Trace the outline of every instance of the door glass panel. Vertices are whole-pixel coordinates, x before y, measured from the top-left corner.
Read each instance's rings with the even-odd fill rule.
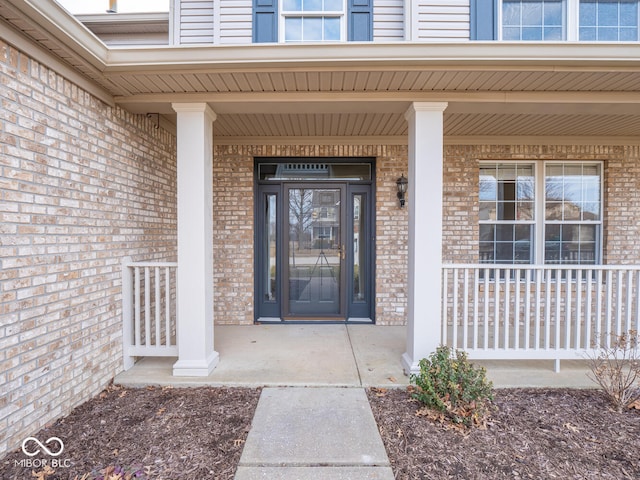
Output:
[[[340,315],[340,266],[343,253],[341,235],[341,188],[289,188],[288,193],[288,264],[289,302],[288,315]]]
[[[264,280],[264,300],[271,302],[276,301],[277,284],[276,279],[276,254],[277,250],[276,237],[276,222],[277,218],[276,216],[277,198],[276,194],[267,194],[265,200],[264,239],[265,239],[264,246],[265,250],[263,254],[266,260],[263,264],[264,268],[263,276]]]
[[[365,280],[367,274],[365,256],[366,252],[365,241],[365,220],[367,212],[365,212],[366,204],[363,194],[355,194],[353,197],[353,230],[352,234],[353,242],[353,263],[352,267],[353,277],[353,283],[352,302],[362,302],[366,301],[366,295]]]

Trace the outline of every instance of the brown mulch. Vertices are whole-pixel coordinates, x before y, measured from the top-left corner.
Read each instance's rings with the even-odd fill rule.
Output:
[[[640,479],[640,410],[633,410],[617,413],[612,410],[601,392],[596,390],[528,389],[496,390],[494,403],[497,408],[485,429],[476,429],[464,432],[445,428],[442,424],[415,413],[421,406],[404,390],[380,390],[372,389],[368,394],[396,479],[462,479],[466,480],[509,479]]]
[[[64,443],[64,450],[57,460],[68,460],[68,467],[56,468],[55,474],[41,477],[47,480],[66,480],[114,465],[128,468],[133,466],[146,472],[145,478],[174,480],[233,479],[251,423],[261,389],[233,388],[162,388],[128,389],[112,386],[97,397],[74,409],[70,415],[34,435],[43,442],[52,437],[59,437]],[[20,449],[3,459],[0,465],[1,480],[34,479],[31,471],[42,472],[43,468],[29,469],[14,462],[28,458]],[[48,458],[41,455],[33,458]],[[52,449],[58,445],[52,442]]]
[[[463,431],[447,428],[433,419],[415,415],[420,406],[404,389],[371,389],[367,393],[397,479],[483,479],[640,479],[640,409],[614,413],[600,392],[595,390],[551,390],[529,389],[497,390],[495,394],[495,410],[486,428]],[[260,394],[260,389],[232,388],[204,388],[182,389],[163,388],[129,389],[110,387],[98,397],[78,407],[68,416],[33,436],[43,441],[54,436],[64,440],[65,450],[59,458],[67,460],[69,465],[51,475],[34,477],[31,469],[15,463],[28,458],[19,449],[0,461],[0,479],[67,480],[112,465],[141,468],[146,479],[178,480],[233,479]]]

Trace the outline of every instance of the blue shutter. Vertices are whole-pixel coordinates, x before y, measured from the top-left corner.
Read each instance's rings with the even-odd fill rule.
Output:
[[[253,0],[253,43],[266,43],[278,41],[278,33],[277,29],[278,21],[278,0]]]
[[[348,5],[348,23],[347,27],[348,31],[348,41],[373,41],[373,0],[349,0]]]
[[[497,40],[498,36],[497,13],[497,0],[470,0],[470,40]]]

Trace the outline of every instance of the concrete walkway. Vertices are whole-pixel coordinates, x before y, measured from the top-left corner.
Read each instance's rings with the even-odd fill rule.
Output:
[[[340,480],[372,479],[393,480],[394,476],[364,390],[360,388],[295,388],[267,388],[263,389],[235,477],[236,480],[272,479],[293,480],[315,479]]]

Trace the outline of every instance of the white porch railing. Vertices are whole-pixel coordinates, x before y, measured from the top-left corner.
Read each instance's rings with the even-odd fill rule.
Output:
[[[581,359],[595,347],[609,346],[613,336],[640,328],[640,266],[544,265],[444,265],[442,270],[443,288],[442,343],[468,352],[470,359],[554,359],[559,369],[559,359]]]
[[[123,260],[122,268],[123,290],[123,350],[125,370],[133,366],[135,356],[178,356],[177,337],[177,312],[176,279],[177,263],[169,262],[134,262],[128,257]]]

